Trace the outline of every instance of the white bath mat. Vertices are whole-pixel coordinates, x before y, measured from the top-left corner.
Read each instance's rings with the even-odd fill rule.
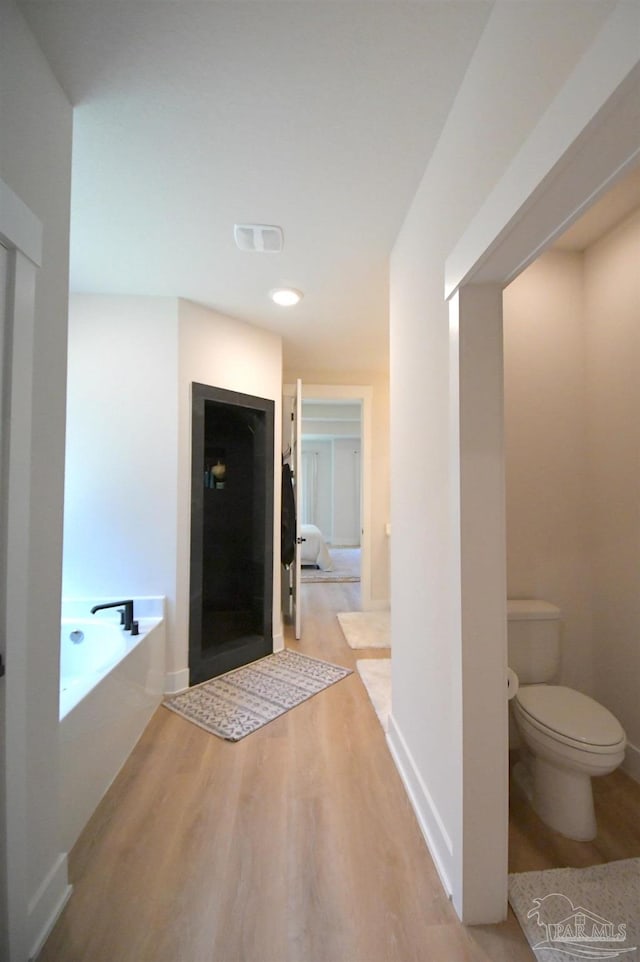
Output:
[[[640,858],[633,858],[579,869],[566,868],[509,875],[509,900],[538,962],[568,962],[586,959],[616,959],[634,961],[640,957]]]
[[[390,613],[387,609],[383,611],[346,612],[336,614],[348,645],[353,649],[372,648],[385,648],[391,646],[390,629]]]
[[[388,731],[388,721],[391,709],[391,659],[372,659],[357,660],[356,666],[364,684],[375,711],[384,731]]]

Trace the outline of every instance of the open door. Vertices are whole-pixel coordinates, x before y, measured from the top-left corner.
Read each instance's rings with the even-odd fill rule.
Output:
[[[296,386],[294,418],[292,424],[292,460],[294,476],[294,491],[296,507],[296,547],[294,565],[294,589],[293,593],[295,633],[296,641],[301,637],[301,601],[300,597],[302,544],[303,540],[301,533],[301,504],[302,478],[302,449],[301,440],[302,418],[302,380],[297,378]]]
[[[7,828],[5,789],[5,776],[6,766],[5,747],[6,729],[5,720],[6,704],[4,679],[0,683],[0,776],[0,847],[0,958],[9,958],[8,925]],[[5,448],[2,441],[7,432],[5,423],[8,413],[3,402],[4,397],[3,384],[5,332],[7,319],[6,314],[9,262],[9,251],[0,243],[0,508],[2,524],[2,532],[6,531],[5,504],[5,485],[6,466],[3,462]],[[4,676],[5,643],[6,571],[5,559],[6,551],[4,534],[0,541],[0,677]]]
[[[297,379],[294,393],[293,386],[287,386],[288,393],[283,396],[283,439],[287,439],[285,457],[291,470],[295,515],[295,551],[293,560],[287,569],[287,577],[283,577],[283,613],[288,622],[294,624],[295,639],[301,638],[301,608],[300,599],[302,543],[301,530],[302,455],[301,438],[302,381]],[[288,421],[288,430],[285,426]]]

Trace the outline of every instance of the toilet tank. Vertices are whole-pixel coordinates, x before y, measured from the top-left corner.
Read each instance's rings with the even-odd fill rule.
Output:
[[[508,664],[517,673],[520,684],[532,684],[547,683],[553,680],[559,670],[560,662],[560,627],[561,611],[556,605],[540,600],[519,599],[507,601],[508,629]]]

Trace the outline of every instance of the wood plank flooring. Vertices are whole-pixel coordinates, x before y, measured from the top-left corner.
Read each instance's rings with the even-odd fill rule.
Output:
[[[74,894],[41,953],[39,962],[490,962],[521,962],[534,959],[512,914],[504,925],[467,928],[460,924],[442,888],[360,678],[355,673],[237,744],[225,743],[160,706],[127,763],[95,813],[69,857]],[[304,631],[299,644],[288,634],[287,646],[353,668],[358,657],[386,657],[386,651],[353,652],[346,644],[334,613],[359,608],[359,584],[307,584],[303,588]],[[540,827],[528,828],[526,815],[518,811],[511,841],[517,866],[536,861],[530,852]]]
[[[548,828],[532,810],[520,788],[512,779],[510,789],[509,864],[510,872],[535,871],[560,867],[583,867],[628,858],[640,857],[640,785],[619,769],[610,775],[592,779],[598,831],[596,838],[589,842],[573,841]]]

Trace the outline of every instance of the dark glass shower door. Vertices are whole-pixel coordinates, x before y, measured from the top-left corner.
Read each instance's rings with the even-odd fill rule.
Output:
[[[195,383],[192,387],[192,486],[189,655],[190,683],[196,684],[272,652],[273,542],[273,501],[274,401]]]

